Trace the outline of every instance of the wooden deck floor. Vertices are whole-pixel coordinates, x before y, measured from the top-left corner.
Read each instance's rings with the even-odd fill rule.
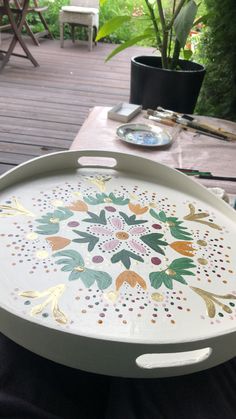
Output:
[[[33,46],[29,38],[28,44],[32,53],[40,64],[39,68],[34,68],[29,60],[13,57],[0,75],[0,174],[12,167],[33,157],[61,150],[68,149],[88,114],[89,110],[94,106],[110,106],[129,99],[130,57],[148,51],[138,47],[128,49],[108,63],[104,62],[105,58],[114,46],[107,44],[99,44],[92,52],[88,52],[86,45],[77,44],[73,45],[71,41],[66,41],[64,50],[60,48],[59,41],[42,40],[40,47]],[[5,47],[6,39],[1,47]]]

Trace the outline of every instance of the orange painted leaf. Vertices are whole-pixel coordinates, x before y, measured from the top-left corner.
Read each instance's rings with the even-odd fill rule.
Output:
[[[88,211],[88,207],[86,203],[84,201],[80,200],[73,202],[68,208],[72,211],[77,211],[86,212]]]
[[[138,284],[144,289],[148,288],[147,287],[145,280],[135,272],[133,271],[126,270],[119,275],[116,280],[116,288],[118,291],[123,284],[125,282],[131,286],[133,288]]]
[[[187,256],[191,257],[195,255],[196,248],[195,250],[192,246],[192,242],[188,241],[177,241],[170,244],[171,249],[172,248],[177,252],[185,256]]]
[[[47,237],[46,239],[49,243],[53,251],[59,250],[64,248],[65,247],[69,244],[70,244],[71,240],[68,239],[63,237],[57,236],[53,236],[55,237]]]
[[[135,204],[129,203],[128,205],[130,210],[134,213],[134,214],[139,215],[143,214],[147,212],[149,208],[148,206],[143,207],[139,204]]]

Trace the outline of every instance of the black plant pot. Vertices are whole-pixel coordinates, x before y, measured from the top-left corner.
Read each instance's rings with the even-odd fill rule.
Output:
[[[204,77],[205,73],[205,69],[203,66],[193,62],[184,60],[179,60],[179,65],[182,70],[170,70],[162,69],[161,58],[154,56],[139,56],[131,58],[131,74],[130,97],[130,103],[142,105],[144,109],[150,108],[155,110],[158,106],[182,113],[193,113]]]

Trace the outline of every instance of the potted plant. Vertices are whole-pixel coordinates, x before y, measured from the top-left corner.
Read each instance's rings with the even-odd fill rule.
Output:
[[[107,58],[106,61],[126,48],[144,40],[149,41],[151,45],[155,45],[158,55],[142,56],[136,56],[131,59],[131,69],[130,102],[140,104],[145,108],[155,108],[159,106],[179,112],[188,113],[193,113],[198,96],[205,73],[205,68],[201,65],[186,59],[180,58],[192,28],[196,25],[200,23],[203,18],[196,18],[199,5],[193,0],[144,0],[143,8],[143,12],[130,15],[117,16],[105,23],[99,31],[96,39],[99,40],[109,35],[125,23],[132,23],[138,20],[143,20],[145,27],[142,33],[137,35],[115,48]],[[100,0],[101,5],[107,0]]]

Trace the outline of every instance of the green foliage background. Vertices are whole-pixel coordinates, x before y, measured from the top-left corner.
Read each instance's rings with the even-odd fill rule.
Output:
[[[205,0],[205,4],[209,15],[205,34],[201,40],[201,44],[199,53],[201,57],[201,62],[206,64],[207,71],[198,102],[197,107],[195,111],[200,114],[209,115],[236,121],[236,0]]]

